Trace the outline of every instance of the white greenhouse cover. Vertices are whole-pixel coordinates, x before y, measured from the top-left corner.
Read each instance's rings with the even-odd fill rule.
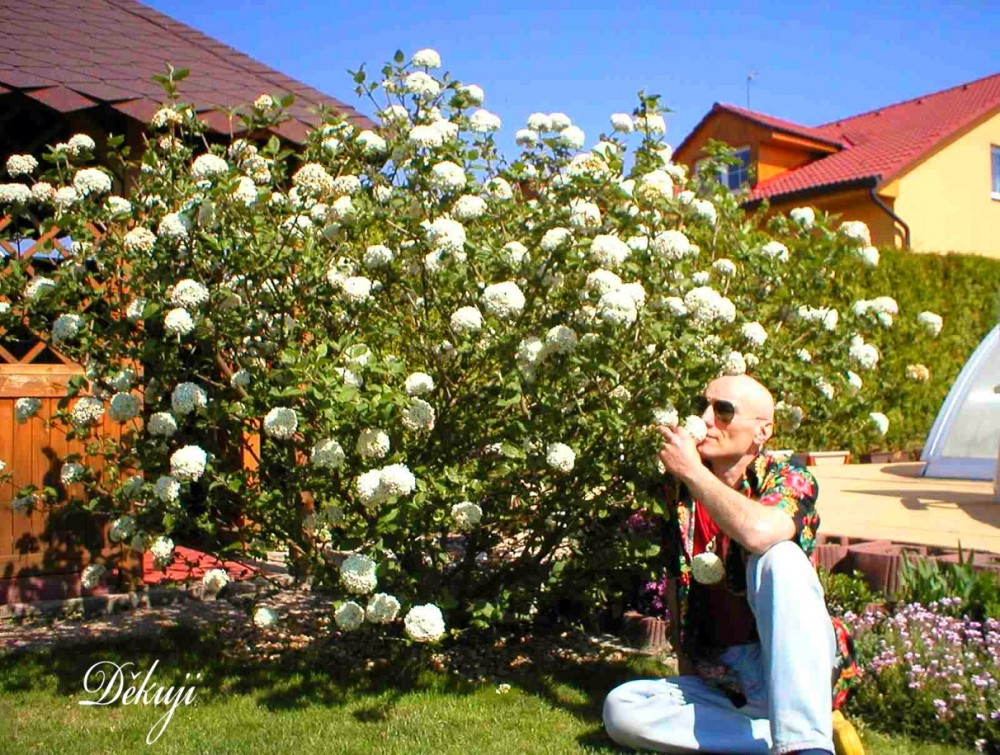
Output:
[[[986,336],[964,366],[941,407],[924,447],[921,459],[926,462],[922,475],[937,478],[954,478],[978,480],[993,480],[997,466],[998,446],[1000,442],[1000,324]]]

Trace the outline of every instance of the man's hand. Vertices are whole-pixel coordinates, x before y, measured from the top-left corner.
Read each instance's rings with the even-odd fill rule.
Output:
[[[660,425],[656,427],[656,431],[661,435],[662,439],[658,456],[668,473],[687,483],[695,473],[705,470],[695,441],[683,427],[669,427]]]

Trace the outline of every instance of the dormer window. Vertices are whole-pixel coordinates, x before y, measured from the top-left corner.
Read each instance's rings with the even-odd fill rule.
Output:
[[[749,182],[750,178],[751,152],[749,146],[735,150],[732,156],[741,162],[727,165],[721,173],[720,178],[722,184],[732,191],[736,191]]]

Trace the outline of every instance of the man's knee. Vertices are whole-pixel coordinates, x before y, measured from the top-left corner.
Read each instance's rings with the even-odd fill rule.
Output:
[[[635,723],[630,721],[628,700],[631,696],[627,690],[623,689],[626,685],[620,685],[609,692],[604,701],[602,717],[605,729],[609,737],[617,743],[626,743],[632,733],[630,723]]]

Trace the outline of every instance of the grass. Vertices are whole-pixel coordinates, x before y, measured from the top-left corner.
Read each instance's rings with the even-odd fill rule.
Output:
[[[604,735],[599,718],[604,693],[617,683],[641,675],[663,675],[668,669],[655,659],[633,657],[619,664],[607,661],[563,665],[542,671],[516,670],[509,678],[511,691],[498,695],[496,682],[475,683],[447,673],[427,671],[429,651],[422,647],[415,656],[401,649],[387,649],[387,657],[368,671],[331,665],[321,651],[285,652],[272,661],[251,663],[228,659],[217,640],[176,628],[156,638],[72,647],[0,658],[0,751],[44,753],[117,753],[146,748],[146,736],[167,709],[135,705],[81,706],[83,678],[88,668],[100,661],[130,662],[145,672],[158,659],[154,685],[190,685],[184,674],[201,673],[192,706],[180,706],[153,748],[160,753],[256,753],[305,755],[309,753],[607,753],[620,751]],[[872,755],[953,755],[970,751],[866,731],[866,746]]]

